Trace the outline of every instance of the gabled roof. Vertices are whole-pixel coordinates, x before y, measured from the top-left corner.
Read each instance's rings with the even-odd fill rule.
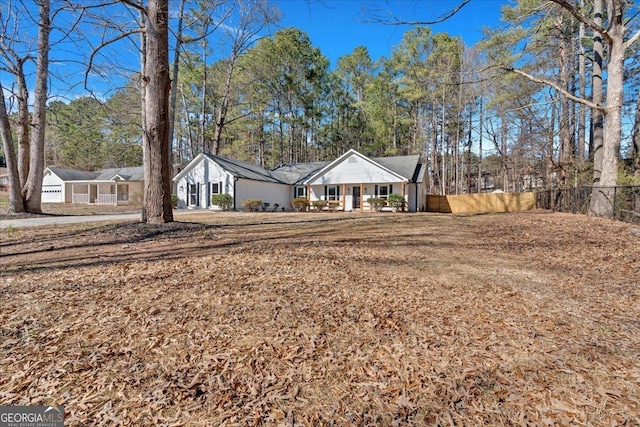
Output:
[[[54,167],[48,167],[48,169],[62,180],[65,181],[114,181],[118,176],[125,181],[142,181],[144,177],[144,167],[113,168],[100,170],[96,172],[81,171]]]
[[[105,169],[98,171],[98,175],[96,180],[113,180],[120,179],[126,181],[142,181],[144,178],[144,167],[126,167],[124,168],[115,168]]]
[[[420,155],[408,155],[406,156],[382,157],[370,159],[377,163],[404,177],[410,181],[408,182],[415,182],[419,178],[420,166]]]
[[[421,182],[424,175],[424,169],[420,163],[420,156],[416,155],[372,158],[368,158],[355,150],[351,149],[332,162],[312,162],[283,164],[270,171],[251,163],[230,159],[206,153],[201,153],[197,156],[179,173],[172,180],[177,181],[185,176],[203,158],[213,161],[230,174],[238,178],[294,185],[304,185],[312,179],[326,172],[339,163],[352,155],[356,155],[366,161],[372,163],[386,171],[410,182]]]
[[[232,175],[239,178],[262,181],[281,183],[283,183],[269,171],[259,166],[246,162],[234,160],[209,154],[204,154],[204,156],[217,163]]]
[[[351,149],[345,153],[341,156],[335,160],[329,163],[324,167],[318,170],[304,179],[304,183],[308,183],[312,181],[316,178],[326,173],[334,167],[352,156],[356,156],[362,159],[367,162],[369,162],[386,171],[403,179],[409,180],[411,178],[405,176],[382,164],[364,155],[353,149]],[[412,172],[411,176],[414,174]]]
[[[306,163],[299,163],[283,164],[272,170],[272,173],[284,182],[293,185],[300,184],[305,180],[330,163],[328,162],[308,162]]]
[[[77,171],[79,170],[64,169],[55,167],[48,167],[48,169],[62,180],[66,181],[94,180],[98,174],[97,172]]]
[[[192,170],[193,166],[199,163],[201,159],[205,158],[214,162],[234,177],[252,180],[279,183],[285,183],[277,178],[275,174],[259,166],[246,162],[239,161],[205,153],[200,153],[180,172],[172,180],[177,181],[185,176],[188,172]]]

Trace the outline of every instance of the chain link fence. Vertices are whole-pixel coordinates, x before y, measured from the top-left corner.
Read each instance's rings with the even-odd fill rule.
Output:
[[[538,208],[564,212],[588,214],[592,186],[582,186],[568,189],[557,189],[541,191],[536,192],[536,207]],[[613,186],[605,188],[612,190],[607,192],[613,196],[610,198],[612,217],[618,220],[633,223],[640,223],[640,186]]]

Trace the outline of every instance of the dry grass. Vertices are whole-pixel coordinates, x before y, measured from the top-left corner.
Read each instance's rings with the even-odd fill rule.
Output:
[[[359,425],[640,425],[640,288],[640,240],[627,224],[568,215],[537,212],[523,214],[470,216],[379,214],[210,214],[187,217],[192,222],[145,228],[133,223],[25,230],[18,236],[1,235],[0,318],[0,405],[64,403],[68,425]]]

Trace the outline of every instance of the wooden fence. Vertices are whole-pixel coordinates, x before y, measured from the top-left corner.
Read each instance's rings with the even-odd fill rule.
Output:
[[[525,193],[488,193],[440,196],[438,195],[427,195],[426,203],[427,211],[433,212],[450,213],[473,213],[496,212],[512,212],[536,209],[536,197],[534,192],[527,192]]]

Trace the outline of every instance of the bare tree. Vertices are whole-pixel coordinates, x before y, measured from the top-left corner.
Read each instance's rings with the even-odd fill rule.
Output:
[[[143,123],[144,192],[143,197],[142,222],[155,223],[164,223],[174,221],[171,202],[171,177],[169,127],[169,95],[170,91],[169,60],[168,0],[149,0],[146,7],[128,0],[120,0],[126,5],[138,10],[141,15],[143,27],[142,87],[143,95],[142,107]]]
[[[640,30],[630,37],[626,38],[628,23],[624,15],[626,2],[622,0],[606,0],[607,22],[601,21],[603,13],[598,7],[602,0],[596,0],[593,19],[577,3],[566,0],[549,0],[565,9],[579,22],[583,23],[594,32],[594,41],[597,45],[600,36],[606,44],[608,62],[606,77],[607,81],[606,104],[597,101],[597,89],[594,88],[594,99],[590,100],[582,96],[576,96],[555,82],[532,75],[524,71],[511,67],[506,68],[529,79],[552,87],[569,99],[593,109],[595,113],[601,112],[606,118],[602,136],[602,150],[598,148],[599,140],[594,140],[594,176],[589,209],[591,215],[609,217],[613,214],[613,188],[617,181],[622,125],[621,115],[624,91],[624,63],[627,51],[640,37]],[[595,46],[595,63],[604,56],[603,52],[599,52]],[[594,138],[597,138],[598,122],[597,117],[594,121]],[[603,154],[600,161],[598,150]],[[594,69],[594,79],[596,74]]]
[[[247,0],[235,2],[238,9],[238,21],[235,27],[225,27],[225,34],[231,43],[231,52],[226,61],[226,71],[222,89],[220,102],[217,110],[212,154],[218,154],[220,147],[223,130],[226,124],[238,119],[236,118],[228,119],[227,115],[229,111],[232,88],[232,81],[241,56],[256,40],[256,36],[267,26],[279,20],[279,13],[269,6],[268,2],[264,0]]]
[[[10,162],[9,181],[13,196],[17,195],[14,191],[20,190],[20,201],[13,197],[11,209],[16,212],[23,210],[35,213],[41,213],[41,196],[44,165],[44,152],[46,113],[46,103],[48,94],[50,35],[52,30],[50,0],[40,0],[36,2],[38,9],[37,18],[38,38],[35,62],[36,68],[33,109],[30,116],[28,109],[28,95],[24,67],[25,62],[33,60],[31,53],[17,54],[18,50],[13,45],[21,38],[17,15],[18,5],[7,4],[7,14],[13,14],[13,20],[8,16],[0,16],[4,31],[0,41],[0,53],[3,59],[0,68],[14,75],[17,87],[16,96],[18,104],[18,155],[16,161]],[[3,132],[3,146],[13,149],[12,136]],[[7,113],[3,93],[2,106],[5,116]],[[10,22],[13,22],[12,31],[8,31]]]
[[[9,206],[8,213],[21,213],[25,211],[24,200],[21,193],[21,187],[19,181],[17,163],[11,130],[4,97],[4,89],[0,81],[0,136],[2,140],[9,178]]]

